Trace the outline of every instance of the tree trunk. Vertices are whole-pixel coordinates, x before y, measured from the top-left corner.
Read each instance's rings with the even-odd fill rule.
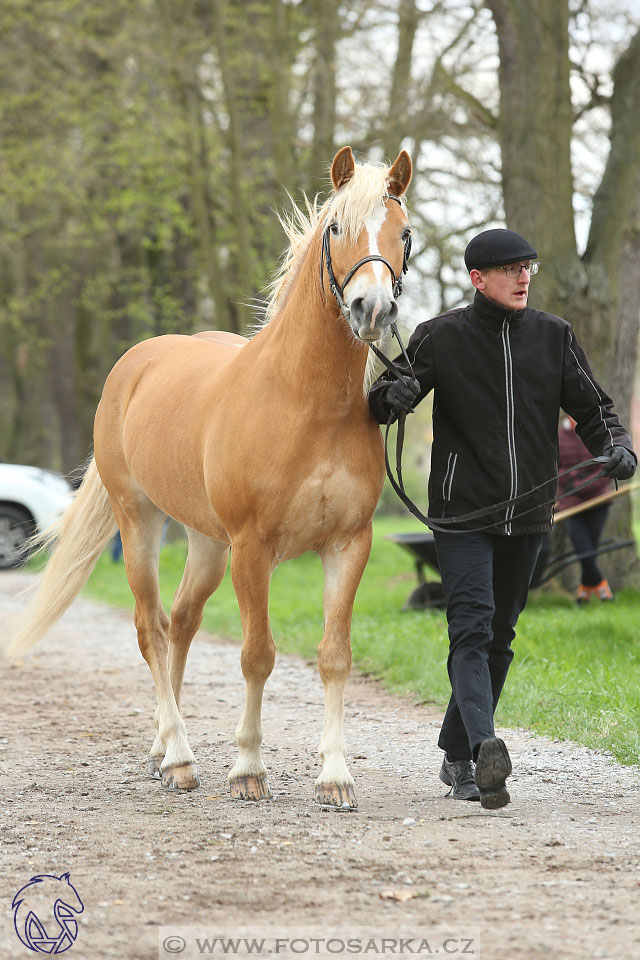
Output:
[[[289,106],[289,90],[291,79],[292,46],[288,6],[280,0],[270,0],[270,41],[269,48],[270,68],[270,110],[273,151],[273,161],[276,184],[276,189],[281,186],[289,190],[294,168],[292,144],[295,138],[295,130]]]
[[[336,46],[340,31],[339,0],[314,0],[311,8],[315,27],[314,35],[315,58],[312,75],[313,93],[313,117],[314,126],[312,152],[312,164],[323,164],[323,167],[318,166],[314,178],[317,184],[317,177],[326,175],[326,170],[335,151],[336,97]]]
[[[408,94],[410,83],[413,46],[419,20],[419,15],[415,0],[400,0],[398,11],[398,47],[393,69],[391,86],[384,137],[384,147],[386,159],[393,161],[399,152],[401,140],[408,134],[408,109],[410,102]]]
[[[589,271],[590,287],[607,291],[606,309],[593,314],[604,318],[608,334],[603,337],[602,361],[608,383],[615,385],[616,406],[624,423],[630,424],[632,399],[637,365],[640,312],[640,127],[637,120],[640,109],[640,30],[616,65],[613,78],[611,146],[607,166],[594,200],[593,214],[589,240],[584,259]],[[603,565],[612,583],[640,586],[640,563],[636,551],[630,549],[611,554]],[[626,495],[614,502],[608,524],[608,533],[619,540],[632,536],[632,500]],[[597,329],[588,332],[587,343],[600,340]]]
[[[624,425],[630,425],[630,405],[636,367],[640,293],[640,127],[636,121],[640,110],[640,35],[636,35],[615,69],[612,108],[611,150],[607,167],[595,196],[589,241],[584,258],[577,253],[572,203],[573,189],[570,161],[572,110],[569,80],[568,3],[564,0],[488,0],[499,34],[501,103],[500,138],[502,151],[504,202],[508,226],[525,235],[537,248],[542,261],[541,271],[532,284],[531,304],[561,315],[572,323],[600,382],[615,399],[617,412]],[[609,554],[602,564],[615,589],[625,585],[640,586],[640,565],[636,549]],[[630,497],[622,497],[613,506],[607,532],[619,539],[632,538]]]
[[[531,302],[536,307],[558,313],[558,293],[566,289],[567,281],[582,273],[576,248],[572,200],[573,188],[570,159],[572,112],[569,78],[568,6],[565,0],[488,0],[498,31],[500,60],[499,77],[501,96],[499,134],[501,149],[504,206],[509,227],[530,238],[541,258],[543,267],[532,285]]]
[[[212,169],[202,115],[203,106],[197,72],[198,60],[194,54],[186,55],[179,42],[180,32],[170,0],[162,0],[159,6],[161,14],[169,68],[183,115],[188,163],[186,174],[188,182],[190,212],[196,232],[198,263],[201,274],[206,281],[213,308],[213,324],[215,328],[227,330],[232,328],[223,275],[220,266],[220,248],[216,228],[216,210],[209,186]]]
[[[201,270],[206,278],[213,307],[215,329],[229,330],[234,327],[230,316],[223,275],[220,265],[220,245],[217,238],[216,223],[216,213],[209,186],[211,167],[202,119],[202,107],[195,77],[190,80],[179,79],[187,126],[187,145],[189,160],[189,190],[192,216],[197,227],[199,257]]]

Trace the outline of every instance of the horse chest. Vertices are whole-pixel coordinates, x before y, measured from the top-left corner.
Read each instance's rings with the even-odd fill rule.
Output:
[[[283,560],[297,555],[307,550],[318,550],[331,540],[348,541],[355,532],[368,522],[377,501],[377,492],[368,490],[366,484],[343,468],[327,467],[319,467],[298,484],[293,495],[279,503],[271,516],[276,522],[273,529],[273,539],[278,560]]]
[[[358,482],[357,478],[344,469],[332,467],[320,468],[310,475],[300,491],[300,506],[319,523],[329,522],[339,513],[349,512],[349,505],[353,504],[356,512],[360,513],[360,506],[358,494]]]

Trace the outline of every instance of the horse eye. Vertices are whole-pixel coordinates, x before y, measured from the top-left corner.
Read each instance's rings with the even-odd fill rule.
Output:
[[[408,226],[404,231],[402,235],[402,240],[406,242],[411,236],[411,230]]]
[[[337,222],[333,221],[330,225],[330,230],[333,236],[338,236],[340,232],[340,230],[339,226]]]

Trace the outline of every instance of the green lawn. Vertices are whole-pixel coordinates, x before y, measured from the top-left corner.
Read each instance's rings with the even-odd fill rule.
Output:
[[[609,750],[623,763],[640,763],[640,640],[638,634],[639,594],[630,591],[617,594],[613,605],[592,604],[577,610],[571,598],[534,592],[519,624],[515,658],[499,709],[498,724],[529,727],[553,737],[568,738],[598,749]],[[448,697],[446,621],[443,612],[401,612],[401,608],[416,580],[411,556],[384,538],[386,533],[415,530],[418,524],[410,518],[381,518],[376,521],[373,550],[356,601],[352,633],[354,664],[379,677],[393,690],[414,692],[417,700],[445,704]],[[272,626],[278,649],[313,658],[322,632],[322,567],[316,555],[307,555],[279,566],[273,576],[270,600]],[[120,606],[133,607],[122,564],[114,564],[106,552],[99,562],[85,591],[92,597]],[[240,640],[241,634],[239,615],[228,571],[222,585],[208,603],[203,628],[213,633]],[[186,545],[179,542],[164,546],[161,558],[161,584],[163,601],[168,609],[185,563]]]

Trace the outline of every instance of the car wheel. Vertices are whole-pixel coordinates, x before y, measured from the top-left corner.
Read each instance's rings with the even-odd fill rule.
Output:
[[[29,555],[28,540],[36,531],[34,522],[30,515],[20,508],[9,505],[0,505],[0,570],[14,568],[25,562]]]

